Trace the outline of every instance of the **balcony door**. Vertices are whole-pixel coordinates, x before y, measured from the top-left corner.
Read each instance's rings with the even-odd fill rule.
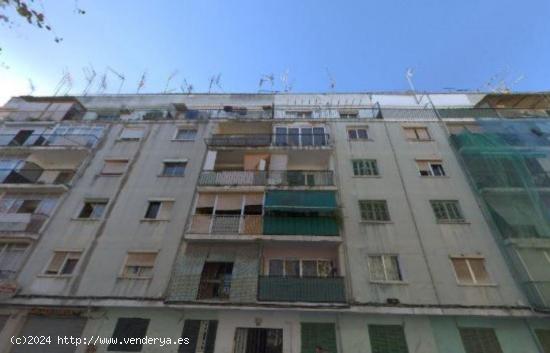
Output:
[[[234,353],[283,353],[283,329],[259,328],[237,328],[235,335]]]
[[[233,267],[233,263],[225,262],[205,262],[201,275],[199,286],[198,299],[229,299]]]

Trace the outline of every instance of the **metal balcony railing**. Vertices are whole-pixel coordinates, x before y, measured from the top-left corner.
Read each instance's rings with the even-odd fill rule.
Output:
[[[258,301],[306,302],[337,303],[346,303],[344,281],[343,277],[304,277],[260,276],[258,284]]]
[[[334,185],[333,172],[328,170],[323,171],[305,170],[294,170],[290,171],[202,171],[199,177],[199,186],[237,186],[241,185],[246,186],[330,186]]]
[[[329,146],[330,144],[329,134],[244,134],[240,135],[226,134],[215,134],[210,138],[206,138],[205,141],[208,146],[215,147],[264,147],[268,146],[287,147],[299,147],[308,148]]]
[[[197,234],[215,234],[238,235],[258,235],[262,234],[262,215],[204,215],[198,214],[192,216],[192,218],[189,232]]]
[[[16,133],[6,134],[0,134],[0,147],[4,146],[7,147],[89,147],[93,147],[97,143],[99,139],[97,136],[90,134],[45,134],[41,133],[37,134],[35,133],[27,134],[20,132]]]
[[[68,169],[48,169],[26,168],[21,168],[13,169],[0,169],[0,184],[32,184],[55,185],[66,185],[70,183],[76,171]]]

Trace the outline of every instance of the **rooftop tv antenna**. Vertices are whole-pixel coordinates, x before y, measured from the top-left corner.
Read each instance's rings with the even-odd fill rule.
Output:
[[[97,73],[91,64],[90,65],[89,67],[84,67],[83,70],[85,77],[85,79],[87,83],[82,93],[83,97],[87,95],[90,88],[97,75]]]
[[[107,72],[104,72],[101,77],[98,85],[97,94],[101,94],[105,92],[106,91],[108,87]]]
[[[286,92],[290,92],[292,89],[292,84],[289,80],[289,69],[287,69],[281,76],[281,81],[283,85],[283,91]]]
[[[34,93],[35,89],[35,85],[33,83],[32,79],[29,78],[28,80],[30,91],[29,95],[32,95]]]
[[[325,68],[329,81],[329,89],[333,92],[336,86],[336,82],[330,72],[328,68]]]
[[[272,91],[274,86],[274,74],[272,73],[268,75],[265,74],[261,76],[259,83],[259,87],[258,91],[260,92],[263,91],[262,88],[264,84],[265,83],[269,83]]]
[[[141,89],[145,86],[147,71],[144,71],[139,80],[137,89],[136,93],[139,93]]]
[[[212,87],[214,86],[218,87],[223,93],[223,90],[220,84],[221,78],[221,73],[218,73],[218,75],[213,76],[210,78],[208,94],[212,92]]]
[[[71,75],[67,68],[63,69],[63,73],[62,77],[56,86],[54,92],[54,96],[57,96],[58,94],[67,95],[72,88],[73,82],[72,76]]]
[[[118,72],[109,66],[107,66],[107,70],[117,76],[118,78],[121,82],[117,93],[120,94],[121,91],[126,79],[124,75]]]
[[[192,93],[194,89],[193,85],[188,83],[186,79],[185,78],[181,86],[180,84],[180,88],[183,93],[191,94]]]
[[[168,93],[168,88],[171,81],[178,73],[178,70],[174,70],[168,77],[166,83],[163,93]],[[173,91],[173,90],[174,89],[170,90]]]
[[[414,75],[414,69],[412,68],[407,68],[405,76],[413,95],[415,100],[417,104],[420,104],[422,100],[423,96],[422,96],[419,98],[416,93],[416,90],[413,83],[412,78]]]

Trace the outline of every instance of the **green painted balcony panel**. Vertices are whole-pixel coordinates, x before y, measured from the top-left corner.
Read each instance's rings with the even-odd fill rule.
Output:
[[[330,212],[337,208],[336,198],[335,192],[331,191],[298,191],[278,190],[276,191],[268,191],[266,194],[265,208],[269,210],[276,210],[290,212],[318,211],[321,212]]]
[[[303,302],[336,303],[346,303],[344,283],[343,277],[282,277],[260,276],[258,286],[258,301]]]
[[[323,236],[339,236],[339,227],[335,218],[329,217],[291,217],[269,216],[264,216],[263,233],[265,235],[300,235]]]

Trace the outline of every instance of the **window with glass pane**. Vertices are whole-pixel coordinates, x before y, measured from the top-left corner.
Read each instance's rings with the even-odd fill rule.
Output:
[[[358,112],[356,111],[340,111],[339,113],[339,117],[342,119],[354,119],[358,118]]]
[[[373,281],[387,281],[391,282],[398,281],[402,281],[402,277],[399,265],[398,258],[396,255],[370,255],[368,258],[368,262],[370,278]]]
[[[195,140],[196,134],[197,134],[197,130],[196,129],[184,128],[178,128],[175,139],[178,140],[185,140],[190,141]]]
[[[68,275],[72,274],[77,264],[81,254],[80,252],[55,251],[53,256],[45,272],[46,274],[51,275]]]
[[[313,129],[311,128],[301,128],[301,140],[302,146],[311,146],[313,143]]]
[[[88,202],[85,202],[83,207],[80,213],[79,214],[78,218],[92,219],[96,219],[101,218],[103,214],[107,204],[107,201],[92,201]]]
[[[461,212],[458,201],[454,200],[432,200],[430,202],[435,215],[438,221],[461,222],[465,220]]]
[[[163,165],[163,169],[162,176],[184,176],[185,171],[187,163],[185,162],[164,162]]]
[[[24,256],[28,247],[28,245],[24,243],[2,243],[0,246],[0,279],[13,279],[20,268],[24,259]]]
[[[313,129],[313,133],[314,145],[317,146],[323,146],[327,145],[327,137],[325,133],[325,129],[322,127],[314,127]]]
[[[457,257],[451,259],[457,278],[458,282],[464,284],[486,284],[490,283],[489,275],[485,267],[484,258],[479,258]]]
[[[276,127],[275,132],[275,145],[280,146],[285,146],[288,144],[287,139],[287,128],[285,127]]]
[[[351,140],[367,140],[368,138],[368,133],[367,128],[348,128],[348,138]]]
[[[284,262],[283,260],[270,260],[269,263],[269,275],[272,276],[283,276],[284,274],[284,270],[283,266]]]
[[[361,218],[364,221],[390,221],[389,210],[388,212],[387,203],[385,200],[360,200],[359,203]]]
[[[285,263],[285,275],[291,277],[299,277],[300,275],[300,261],[298,260],[286,260]]]
[[[376,160],[366,159],[355,159],[357,160],[352,160],[353,172],[355,176],[378,176],[379,174]]]
[[[405,134],[408,140],[416,140],[420,141],[425,140],[430,140],[430,136],[427,128],[425,127],[404,127]]]
[[[288,139],[289,145],[294,146],[299,146],[300,144],[300,129],[298,128],[288,128]]]
[[[127,127],[125,128],[124,128],[120,135],[120,139],[123,140],[130,140],[128,141],[134,140],[138,140],[142,138],[144,133],[144,128],[135,128]]]
[[[152,275],[154,264],[156,259],[157,253],[143,253],[131,252],[133,253],[128,253],[125,265],[123,271],[123,275],[131,277],[141,277],[148,278]]]
[[[441,160],[417,160],[416,162],[421,176],[445,176],[445,173],[442,162]]]
[[[490,328],[459,328],[460,336],[466,353],[503,353],[494,330]]]
[[[159,213],[161,206],[161,202],[159,201],[149,201],[149,203],[145,214],[145,218],[148,219],[156,219]]]

